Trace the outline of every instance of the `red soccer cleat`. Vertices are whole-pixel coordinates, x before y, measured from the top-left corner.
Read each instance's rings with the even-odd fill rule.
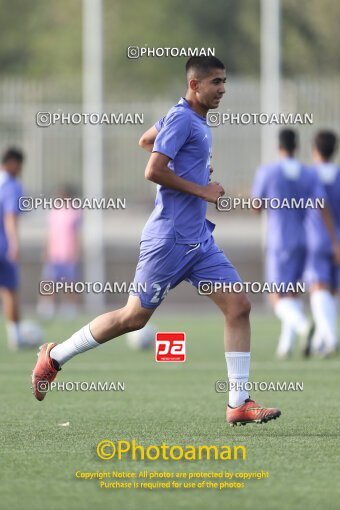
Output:
[[[45,343],[40,347],[40,351],[38,354],[38,359],[34,369],[32,373],[32,385],[33,393],[37,400],[42,401],[45,397],[48,390],[49,384],[54,380],[61,368],[55,368],[51,359],[50,354],[51,349],[55,347],[57,343]]]
[[[248,423],[265,423],[273,419],[277,418],[281,415],[281,411],[276,408],[264,408],[251,399],[247,399],[244,404],[235,408],[231,408],[228,404],[226,413],[227,421],[231,426],[241,425],[245,425]]]

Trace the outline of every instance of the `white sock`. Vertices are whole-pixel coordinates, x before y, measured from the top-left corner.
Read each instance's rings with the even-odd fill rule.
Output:
[[[292,351],[296,336],[294,328],[287,322],[283,321],[281,324],[281,332],[277,349],[277,354],[279,357],[284,356],[288,354]]]
[[[13,350],[19,348],[20,344],[20,324],[19,322],[7,321],[6,324],[7,333],[8,347]]]
[[[87,325],[74,334],[68,339],[62,343],[55,346],[50,352],[51,358],[58,362],[60,366],[76,355],[101,345],[93,338],[89,325]]]
[[[302,304],[298,298],[286,297],[279,299],[274,308],[276,314],[278,318],[282,321],[290,325],[297,333],[301,334],[306,334],[310,325],[309,321],[303,311]]]
[[[249,398],[249,392],[239,387],[240,386],[248,381],[249,377],[250,359],[250,352],[225,352],[225,357],[227,364],[228,377],[230,385],[238,385],[238,387],[231,387],[229,391],[229,405],[232,407],[237,407],[244,403],[245,400]]]
[[[316,328],[315,332],[312,338],[311,345],[311,349],[313,354],[318,354],[322,353],[323,347],[324,347],[324,343],[322,335],[318,328]]]
[[[303,313],[304,313],[304,304],[301,298],[297,297],[299,298],[295,298],[296,303],[298,306],[299,310]]]
[[[317,328],[322,336],[327,349],[335,349],[337,343],[336,318],[336,300],[328,290],[321,289],[311,293],[310,300],[313,317]]]

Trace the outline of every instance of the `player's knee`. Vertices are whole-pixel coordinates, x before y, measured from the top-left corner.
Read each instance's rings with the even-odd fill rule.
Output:
[[[124,321],[124,328],[126,332],[130,332],[142,329],[146,324],[148,322],[148,318],[142,315],[135,315],[133,316],[127,316]]]
[[[245,295],[243,295],[237,311],[238,317],[246,319],[248,319],[251,311],[251,304],[247,296]]]
[[[238,298],[233,304],[226,312],[226,318],[231,321],[238,321],[249,320],[249,317],[251,309],[251,303],[246,295],[241,295],[243,296],[238,296]]]

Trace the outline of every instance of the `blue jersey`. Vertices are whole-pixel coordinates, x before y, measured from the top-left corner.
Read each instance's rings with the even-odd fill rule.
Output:
[[[281,161],[260,167],[256,174],[253,186],[252,195],[257,198],[268,199],[274,198],[284,203],[285,200],[289,201],[293,199],[297,201],[302,200],[305,204],[309,198],[314,201],[319,198],[325,198],[325,192],[318,179],[316,172],[312,169],[308,168],[292,158],[288,158]],[[306,246],[305,222],[306,218],[307,208],[297,207],[293,208],[284,207],[280,208],[268,208],[267,247],[270,251],[283,251],[287,253]]]
[[[16,179],[4,171],[0,171],[0,258],[6,258],[8,247],[8,241],[4,224],[4,218],[6,213],[12,213],[17,215],[20,213],[19,204],[19,199],[23,194],[22,186]]]
[[[159,133],[162,128],[164,124],[166,116],[163,117],[156,122],[154,126]]]
[[[158,122],[155,126],[159,132],[154,143],[153,152],[158,152],[171,158],[168,167],[182,178],[200,185],[205,185],[209,184],[211,149],[211,133],[205,118],[194,112],[187,101],[183,97],[168,113],[165,118]],[[214,227],[212,223],[206,220],[207,202],[198,197],[162,186],[158,186],[154,209],[145,226],[142,235],[142,240],[153,239],[174,239],[177,243],[184,244],[199,243],[208,239]]]
[[[330,210],[336,230],[338,240],[340,240],[340,168],[331,163],[325,163],[316,166],[315,170],[325,190],[326,196],[326,203]],[[307,214],[307,244],[310,251],[321,253],[332,253],[331,239],[318,210],[310,210]]]

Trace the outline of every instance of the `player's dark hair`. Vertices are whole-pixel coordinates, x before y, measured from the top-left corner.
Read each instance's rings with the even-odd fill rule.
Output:
[[[319,131],[316,135],[314,141],[314,145],[317,150],[323,158],[327,160],[331,158],[337,149],[337,137],[335,133],[331,131],[323,130],[325,131]]]
[[[187,76],[192,73],[195,77],[202,78],[210,74],[213,69],[218,69],[225,70],[225,65],[217,58],[213,56],[199,56],[195,57],[192,57],[187,61],[186,66],[186,74]]]
[[[18,149],[14,148],[9,148],[3,153],[2,158],[2,162],[3,164],[10,160],[15,160],[20,163],[22,163],[24,159],[24,155],[22,151]]]
[[[288,129],[282,129],[279,133],[279,148],[284,150],[288,152],[289,154],[293,154],[296,149],[298,145],[298,138],[297,134],[294,130]]]

